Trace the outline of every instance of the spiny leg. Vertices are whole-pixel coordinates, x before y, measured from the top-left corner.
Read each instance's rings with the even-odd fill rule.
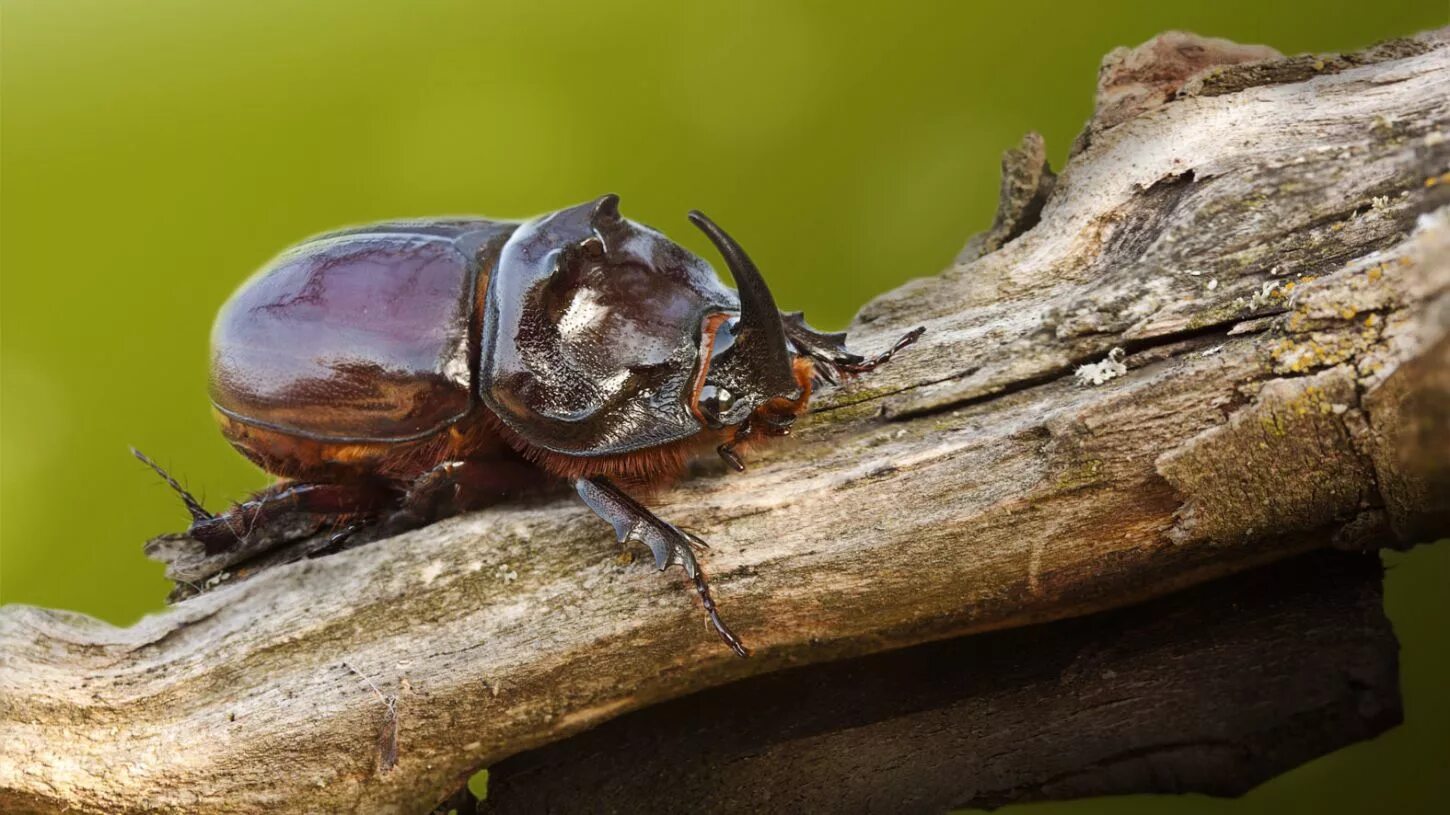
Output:
[[[692,580],[712,625],[719,636],[736,654],[745,657],[750,653],[721,618],[710,592],[708,583],[695,557],[693,546],[705,547],[705,543],[696,536],[660,519],[603,476],[576,480],[575,488],[582,499],[599,517],[612,525],[620,542],[635,541],[643,543],[651,549],[658,569],[663,570],[672,564],[681,565]]]
[[[735,449],[757,435],[762,435],[775,437],[788,436],[791,432],[791,424],[794,420],[793,415],[784,422],[772,421],[769,417],[761,418],[758,425],[755,416],[748,418],[738,426],[731,439],[716,448],[719,456],[737,472],[744,472],[746,468],[743,460]]]
[[[329,548],[339,545],[374,519],[381,506],[397,498],[379,482],[365,481],[342,483],[279,482],[255,494],[248,500],[218,514],[209,513],[200,502],[160,465],[135,448],[131,448],[132,454],[159,475],[178,495],[193,520],[186,534],[204,544],[208,554],[215,554],[245,543],[268,539],[277,544],[306,538],[330,524],[339,529],[328,542]]]
[[[492,505],[513,496],[541,488],[551,483],[541,471],[526,462],[506,459],[467,459],[443,462],[424,473],[412,482],[397,509],[383,522],[386,533],[391,534],[419,527],[447,517]]]
[[[858,362],[838,362],[837,367],[841,370],[848,373],[862,373],[869,372],[891,360],[897,352],[916,342],[925,332],[925,327],[919,326],[903,335],[887,350],[873,357],[865,358]]]
[[[782,322],[788,339],[798,352],[809,357],[817,363],[817,371],[826,381],[835,384],[840,373],[855,374],[866,373],[887,362],[898,352],[916,341],[925,331],[924,327],[918,327],[906,333],[886,351],[873,357],[864,357],[848,350],[846,346],[846,332],[821,332],[806,324],[802,312],[782,313]]]
[[[383,509],[397,501],[397,493],[382,482],[370,480],[343,482],[280,482],[219,514],[193,523],[186,534],[204,544],[209,554],[227,550],[245,541],[272,539],[278,544],[308,537],[329,526],[342,529],[341,538],[328,543],[335,546],[358,529],[358,524],[372,521]]]

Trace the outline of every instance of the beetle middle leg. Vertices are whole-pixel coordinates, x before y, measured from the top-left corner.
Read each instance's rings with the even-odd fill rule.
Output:
[[[712,625],[722,640],[741,657],[749,656],[749,652],[721,618],[710,592],[708,583],[695,557],[694,547],[708,548],[703,540],[692,534],[660,519],[605,477],[578,479],[574,485],[581,498],[598,516],[612,525],[619,542],[636,541],[647,545],[654,555],[656,568],[663,570],[672,564],[681,565],[692,580]]]
[[[542,471],[526,462],[506,459],[488,458],[446,461],[435,466],[416,478],[408,487],[398,507],[384,521],[384,533],[392,534],[420,527],[447,517],[492,505],[521,493],[535,490],[550,483]]]

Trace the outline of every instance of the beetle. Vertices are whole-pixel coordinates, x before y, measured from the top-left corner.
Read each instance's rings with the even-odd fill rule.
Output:
[[[922,335],[918,327],[874,359],[847,351],[844,333],[817,332],[797,313],[781,314],[759,270],[736,241],[698,210],[688,214],[723,256],[736,289],[723,286],[708,263],[654,229],[620,216],[617,196],[609,195],[521,222],[458,218],[378,223],[319,235],[288,249],[245,282],[222,307],[213,326],[209,397],[223,435],[235,449],[278,480],[271,487],[214,515],[172,481],[193,517],[188,533],[214,553],[301,516],[338,531],[337,540],[370,523],[391,534],[564,478],[624,542],[648,545],[658,569],[679,564],[692,580],[715,632],[739,655],[749,653],[720,617],[696,557],[702,539],[655,516],[630,494],[676,480],[696,456],[713,448],[734,470],[744,470],[740,450],[766,437],[787,435],[819,382],[871,371]]]

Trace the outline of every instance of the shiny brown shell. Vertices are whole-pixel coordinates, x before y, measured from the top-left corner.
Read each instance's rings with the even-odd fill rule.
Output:
[[[257,272],[221,309],[212,331],[211,399],[217,411],[233,421],[310,439],[338,442],[401,442],[433,436],[470,413],[478,401],[473,385],[476,369],[479,303],[486,281],[483,258],[517,228],[515,223],[472,219],[377,224],[318,236],[293,247]]]

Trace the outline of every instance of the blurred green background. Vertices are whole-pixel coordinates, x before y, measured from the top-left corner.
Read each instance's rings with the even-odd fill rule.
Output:
[[[182,507],[125,450],[131,443],[152,454],[217,505],[265,483],[214,431],[204,391],[208,328],[217,305],[257,266],[295,240],[335,226],[384,218],[452,213],[523,217],[616,190],[627,213],[705,250],[682,216],[699,206],[739,236],[766,270],[784,307],[806,307],[819,325],[842,325],[869,295],[942,268],[994,211],[1000,153],[1033,128],[1044,134],[1057,167],[1090,110],[1097,65],[1103,53],[1173,27],[1274,46],[1286,52],[1350,49],[1447,23],[1446,0],[1315,2],[882,3],[474,2],[177,2],[165,0],[5,0],[0,6],[0,410],[0,600],[76,609],[122,624],[161,607],[167,584],[139,550],[148,535],[184,526]],[[1411,812],[1444,803],[1450,754],[1446,620],[1450,559],[1444,546],[1393,558],[1389,603],[1403,642],[1409,724],[1371,744],[1356,746],[1269,783],[1241,802],[1155,798],[1021,808],[1026,812],[1358,810],[1378,805]]]

